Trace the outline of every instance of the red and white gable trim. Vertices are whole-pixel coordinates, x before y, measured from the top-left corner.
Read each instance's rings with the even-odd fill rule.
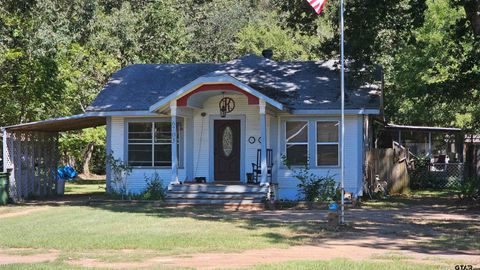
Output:
[[[212,94],[216,92],[219,94],[224,91],[227,92],[234,92],[245,95],[250,105],[258,105],[260,100],[262,100],[279,110],[283,110],[285,109],[284,105],[279,102],[272,99],[247,85],[228,75],[221,75],[223,76],[205,77],[200,77],[188,84],[156,103],[149,107],[149,112],[158,112],[170,105],[172,101],[176,101],[176,105],[179,107],[185,107],[190,105],[191,98],[196,94],[202,94],[211,92]]]

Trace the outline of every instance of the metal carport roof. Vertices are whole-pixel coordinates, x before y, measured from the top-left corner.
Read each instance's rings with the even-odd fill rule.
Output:
[[[2,130],[15,131],[34,131],[55,132],[59,132],[66,131],[83,129],[85,128],[101,126],[106,124],[106,117],[102,116],[87,116],[83,114],[69,116],[67,117],[55,118],[39,121],[21,124],[3,127]]]
[[[462,132],[462,129],[458,128],[446,127],[438,127],[420,126],[402,125],[388,124],[384,127],[388,129],[405,130],[414,131],[435,132]]]

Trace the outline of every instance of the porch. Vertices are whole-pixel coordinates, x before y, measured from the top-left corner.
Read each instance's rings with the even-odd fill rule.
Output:
[[[407,154],[407,161],[416,158],[425,159],[428,161],[426,174],[437,181],[438,188],[446,188],[451,187],[455,183],[464,179],[464,134],[463,130],[458,128],[436,127],[414,126],[393,125],[389,124],[386,129],[392,139],[392,148],[400,148],[405,150]]]
[[[240,83],[232,78],[221,76],[193,82],[150,107],[155,116],[145,117],[111,117],[107,121],[107,133],[111,134],[111,142],[107,150],[112,152],[115,158],[125,160],[134,167],[130,177],[131,187],[134,192],[141,188],[142,175],[156,171],[164,182],[172,186],[187,183],[229,184],[234,185],[247,184],[247,174],[257,171],[259,184],[264,187],[274,182],[280,159],[278,144],[278,119],[275,114],[283,110],[283,106],[246,85]],[[117,135],[126,134],[123,138]]]

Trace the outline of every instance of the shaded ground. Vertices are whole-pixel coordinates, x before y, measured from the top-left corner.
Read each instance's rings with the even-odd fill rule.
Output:
[[[160,218],[162,224],[177,224],[179,235],[157,247],[157,242],[143,242],[133,239],[139,246],[128,250],[111,246],[115,249],[99,249],[102,245],[100,240],[94,248],[87,248],[88,243],[78,242],[76,246],[86,245],[84,250],[57,249],[34,247],[26,254],[17,254],[12,251],[12,244],[0,243],[0,264],[8,264],[21,262],[30,263],[38,262],[38,258],[44,256],[44,260],[63,266],[97,268],[155,268],[160,266],[189,267],[203,269],[241,267],[251,267],[262,264],[285,262],[296,260],[328,260],[336,258],[388,262],[400,265],[414,263],[441,265],[452,270],[456,264],[469,264],[480,268],[480,211],[460,205],[450,194],[425,194],[409,197],[395,197],[385,201],[371,201],[363,204],[363,208],[347,210],[346,220],[347,226],[334,230],[329,229],[325,224],[327,211],[311,210],[292,210],[253,212],[236,212],[206,209],[167,209],[152,205],[93,204],[79,208],[79,221],[86,217],[90,210],[100,211],[108,223],[110,212],[114,221],[119,214],[132,221],[131,230],[135,230],[136,219],[144,217],[151,222],[151,218]],[[234,238],[234,242],[228,243],[221,240],[217,243],[221,246],[230,245],[220,251],[210,242],[220,238],[197,238],[209,234],[208,227],[219,225],[218,230],[227,230],[225,239]],[[62,207],[50,207],[48,213],[65,213]],[[130,242],[121,242],[119,246],[130,245]],[[186,222],[192,224],[185,227],[179,226]],[[11,219],[19,219],[25,216],[16,216]],[[187,243],[175,242],[176,238]],[[44,211],[39,211],[36,215],[43,215]],[[158,234],[166,233],[161,228]],[[268,264],[260,269],[269,269]],[[199,248],[184,249],[191,246]],[[31,211],[31,206],[24,211]]]

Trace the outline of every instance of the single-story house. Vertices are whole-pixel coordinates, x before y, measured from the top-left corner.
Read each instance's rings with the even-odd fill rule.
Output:
[[[261,186],[275,185],[278,199],[296,199],[298,195],[298,180],[292,177],[293,171],[283,164],[286,159],[293,168],[308,165],[313,173],[319,175],[330,175],[340,181],[340,73],[337,61],[304,61],[278,62],[262,56],[248,55],[225,63],[171,64],[138,64],[130,65],[114,73],[105,86],[83,115],[3,128],[4,132],[47,131],[56,132],[70,129],[106,124],[107,134],[107,151],[116,158],[129,164],[133,169],[128,178],[128,188],[131,193],[141,192],[146,186],[145,177],[156,172],[166,185],[178,185],[201,179],[210,184],[236,185],[247,184],[251,172]],[[347,85],[345,112],[345,190],[357,196],[362,194],[362,188],[365,150],[368,144],[370,119],[382,113],[382,99],[381,78],[374,81]],[[111,171],[107,169],[107,189],[113,188]],[[15,161],[7,162],[6,168],[14,166]],[[4,137],[4,148],[8,148],[8,141]]]

